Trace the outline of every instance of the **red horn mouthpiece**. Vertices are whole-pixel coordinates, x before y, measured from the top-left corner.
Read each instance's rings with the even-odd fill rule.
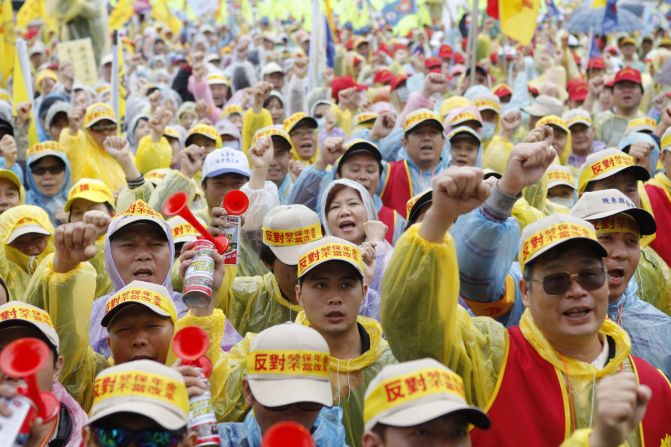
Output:
[[[268,430],[263,438],[262,447],[314,447],[315,445],[310,433],[304,426],[292,421],[278,422]]]
[[[224,198],[222,203],[222,207],[231,215],[241,215],[248,209],[249,205],[249,200],[247,196],[243,191],[237,190],[232,190],[227,193]]]
[[[186,192],[180,191],[169,197],[162,209],[162,213],[166,216],[173,216],[178,215],[181,217],[194,227],[204,238],[213,243],[219,254],[225,253],[228,247],[229,243],[228,239],[223,236],[216,237],[212,236],[202,224],[197,220],[188,207],[188,196]]]
[[[205,355],[209,347],[209,339],[206,332],[201,328],[194,326],[188,326],[181,329],[173,336],[172,347],[177,357],[181,359],[183,365],[188,365],[202,368],[205,376],[209,377],[212,371],[212,366],[211,362]]]

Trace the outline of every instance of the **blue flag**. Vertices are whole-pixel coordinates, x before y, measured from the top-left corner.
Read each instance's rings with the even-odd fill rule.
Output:
[[[592,38],[589,49],[589,59],[593,59],[601,56],[601,50],[599,45],[596,39],[596,36],[592,36]]]
[[[335,60],[336,52],[335,45],[331,29],[329,25],[328,18],[324,16],[325,23],[326,45],[326,50],[327,66],[330,68],[334,68],[335,64]]]
[[[604,29],[610,26],[617,24],[618,22],[617,6],[616,4],[617,0],[608,0],[605,8],[604,21]]]
[[[408,15],[415,14],[418,12],[416,0],[395,0],[384,7],[381,11],[385,20],[393,27],[403,18]]]

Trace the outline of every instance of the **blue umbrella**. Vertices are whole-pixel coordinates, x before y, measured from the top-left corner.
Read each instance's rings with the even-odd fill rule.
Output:
[[[566,27],[569,32],[574,33],[587,33],[592,32],[597,35],[601,35],[617,33],[627,33],[642,30],[643,24],[641,20],[632,13],[626,9],[620,8],[617,12],[617,22],[604,20],[605,14],[605,8],[582,8],[574,11],[568,22]]]

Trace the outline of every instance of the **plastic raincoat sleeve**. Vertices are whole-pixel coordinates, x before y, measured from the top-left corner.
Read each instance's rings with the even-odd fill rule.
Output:
[[[510,101],[505,110],[513,110],[511,109],[519,110],[528,105],[530,101],[529,96],[527,84],[527,77],[526,73],[522,70],[517,76],[512,87],[512,93]]]
[[[544,213],[530,205],[524,198],[520,198],[513,207],[512,212],[512,216],[516,219],[519,224],[521,231],[528,225],[546,216]]]
[[[227,363],[228,371],[228,376],[222,389],[223,394],[228,398],[224,401],[215,401],[214,403],[218,421],[233,422],[238,422],[243,421],[250,408],[245,401],[243,390],[242,380],[247,374],[246,364],[247,356],[250,350],[250,345],[256,334],[249,331],[244,338],[232,347],[230,351],[224,355]]]
[[[486,168],[491,169],[499,173],[503,174],[505,171],[510,153],[513,147],[513,143],[501,136],[495,135],[486,148],[483,155],[483,167]]]
[[[352,125],[352,121],[353,115],[351,111],[347,109],[342,109],[337,105],[334,104],[332,107],[332,111],[334,112],[336,119],[336,126],[342,129],[347,135],[351,135]]]
[[[209,346],[206,355],[212,363],[212,373],[209,379],[215,412],[217,415],[217,419],[223,421],[222,416],[226,413],[229,402],[234,402],[233,395],[229,395],[227,388],[227,384],[230,370],[226,353],[221,350],[221,343],[224,333],[226,318],[223,312],[219,309],[215,309],[212,315],[199,317],[200,316],[192,316],[190,312],[186,315],[178,320],[175,325],[175,333],[184,328],[190,326],[198,327],[204,330],[208,335]],[[178,359],[171,348],[166,364],[171,365]],[[239,388],[238,393],[242,395],[242,388]]]
[[[127,186],[123,187],[120,191],[116,201],[116,208],[117,212],[121,212],[126,209],[136,201],[141,200],[148,203],[155,189],[155,188],[151,182],[146,181],[140,186],[132,189]]]
[[[95,245],[96,247],[96,255],[89,261],[95,270],[96,272],[96,288],[94,298],[95,299],[108,294],[112,292],[111,280],[105,266],[105,237],[102,237],[96,241]]]
[[[13,262],[7,260],[7,256],[4,244],[0,244],[0,259],[4,260],[0,264],[0,276],[4,281],[8,290],[10,300],[21,300],[31,279],[31,278],[20,266]]]
[[[287,85],[287,89],[288,95],[287,99],[288,107],[288,112],[287,117],[299,112],[304,112],[309,114],[309,110],[307,110],[306,95],[307,87],[306,80],[292,75]]]
[[[56,329],[60,343],[60,354],[65,358],[60,377],[61,382],[86,411],[90,409],[93,399],[93,382],[97,373],[109,366],[106,359],[93,351],[89,344],[89,326],[92,303],[96,288],[96,271],[89,262],[79,264],[76,268],[66,273],[54,273],[53,268],[53,253],[41,263],[28,286],[24,301],[41,308],[48,312]]]
[[[87,160],[86,153],[77,153],[83,148],[87,146],[87,143],[85,135],[83,131],[78,131],[76,135],[72,135],[68,129],[64,129],[61,133],[58,141],[65,151],[70,163],[72,182],[75,183],[81,178],[85,177],[84,172],[84,165],[91,160]]]
[[[243,230],[248,232],[260,230],[265,216],[270,210],[280,205],[277,186],[272,182],[266,181],[263,189],[252,189],[247,182],[241,187],[241,191],[245,193],[249,199],[249,207],[245,213],[245,221],[243,226]]]
[[[161,137],[160,142],[154,142],[149,135],[144,137],[140,140],[136,155],[135,162],[136,166],[140,173],[144,174],[154,169],[165,168],[169,168],[172,160],[172,148],[165,137]]]
[[[447,233],[442,243],[431,243],[419,236],[419,225],[414,225],[401,238],[395,248],[383,279],[381,313],[383,328],[395,357],[401,362],[428,357],[435,358],[462,376],[468,401],[477,406],[485,407],[493,393],[498,376],[502,373],[502,368],[507,351],[508,338],[506,328],[489,317],[471,318],[465,310],[458,305],[459,291],[458,265],[452,236]]]
[[[259,113],[254,112],[251,107],[243,113],[242,143],[243,152],[247,153],[247,152],[251,146],[253,137],[256,131],[262,128],[273,125],[272,117],[270,113],[267,109],[261,109]]]
[[[458,260],[461,297],[471,300],[484,302],[491,301],[498,301],[503,296],[507,277],[517,253],[520,239],[520,231],[517,221],[513,218],[508,218],[504,220],[495,220],[487,216],[481,207],[469,213],[458,218],[451,231],[454,238]]]
[[[322,185],[331,181],[333,178],[332,172],[327,170],[319,170],[312,165],[305,168],[296,180],[288,201],[291,204],[302,204],[314,211],[319,213],[319,198],[321,197]]]
[[[191,199],[195,198],[199,191],[198,187],[194,180],[188,178],[178,171],[174,171],[167,174],[165,178],[160,182],[151,194],[148,204],[155,210],[161,210],[163,205],[167,199],[175,193],[182,191],[186,192]]]
[[[651,304],[661,311],[671,316],[671,270],[660,256],[649,246],[641,249],[641,256],[638,267],[635,273],[635,279],[639,287],[639,298]]]

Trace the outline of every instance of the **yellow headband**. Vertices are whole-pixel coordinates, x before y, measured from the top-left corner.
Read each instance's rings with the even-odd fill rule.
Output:
[[[64,150],[61,145],[57,142],[53,141],[48,141],[44,142],[35,144],[29,148],[26,155],[29,157],[45,152],[54,152],[64,154]]]
[[[168,297],[162,295],[153,290],[140,288],[129,288],[122,290],[107,300],[105,307],[105,314],[109,314],[114,309],[124,303],[138,303],[153,308],[157,308],[169,314],[169,315],[174,324],[177,318],[174,306]]]
[[[131,205],[122,213],[116,217],[119,218],[126,216],[144,216],[164,220],[163,216],[150,207],[148,204],[141,200],[138,200]]]
[[[391,378],[382,382],[365,398],[364,409],[364,422],[366,423],[380,414],[419,399],[434,395],[439,395],[445,393],[451,394],[465,400],[463,381],[458,375],[450,371],[436,368],[430,368]]]
[[[572,185],[574,184],[574,180],[573,176],[569,173],[561,170],[549,170],[548,173],[548,177],[549,183],[557,181],[564,181]]]
[[[322,379],[328,379],[329,375],[329,368],[330,356],[326,353],[318,351],[288,350],[261,350],[251,352],[247,358],[247,369],[249,375],[271,375],[290,376],[294,377],[299,376],[310,377]]]
[[[263,228],[263,241],[266,245],[273,246],[292,246],[312,242],[322,238],[321,224],[317,223],[306,227],[301,227],[289,230],[276,230],[264,227]]]
[[[597,235],[601,234],[618,233],[632,233],[638,235],[640,235],[639,225],[634,218],[626,214],[618,214],[606,218],[597,220],[592,222],[595,228]]]
[[[436,121],[439,123],[441,123],[439,116],[432,112],[420,112],[422,113],[417,113],[408,117],[405,121],[403,126],[404,132],[408,129],[422,122],[432,120]]]
[[[45,324],[53,328],[53,324],[49,315],[45,310],[30,308],[23,306],[17,301],[16,304],[11,306],[0,312],[0,322],[10,320],[23,320],[38,323]]]

